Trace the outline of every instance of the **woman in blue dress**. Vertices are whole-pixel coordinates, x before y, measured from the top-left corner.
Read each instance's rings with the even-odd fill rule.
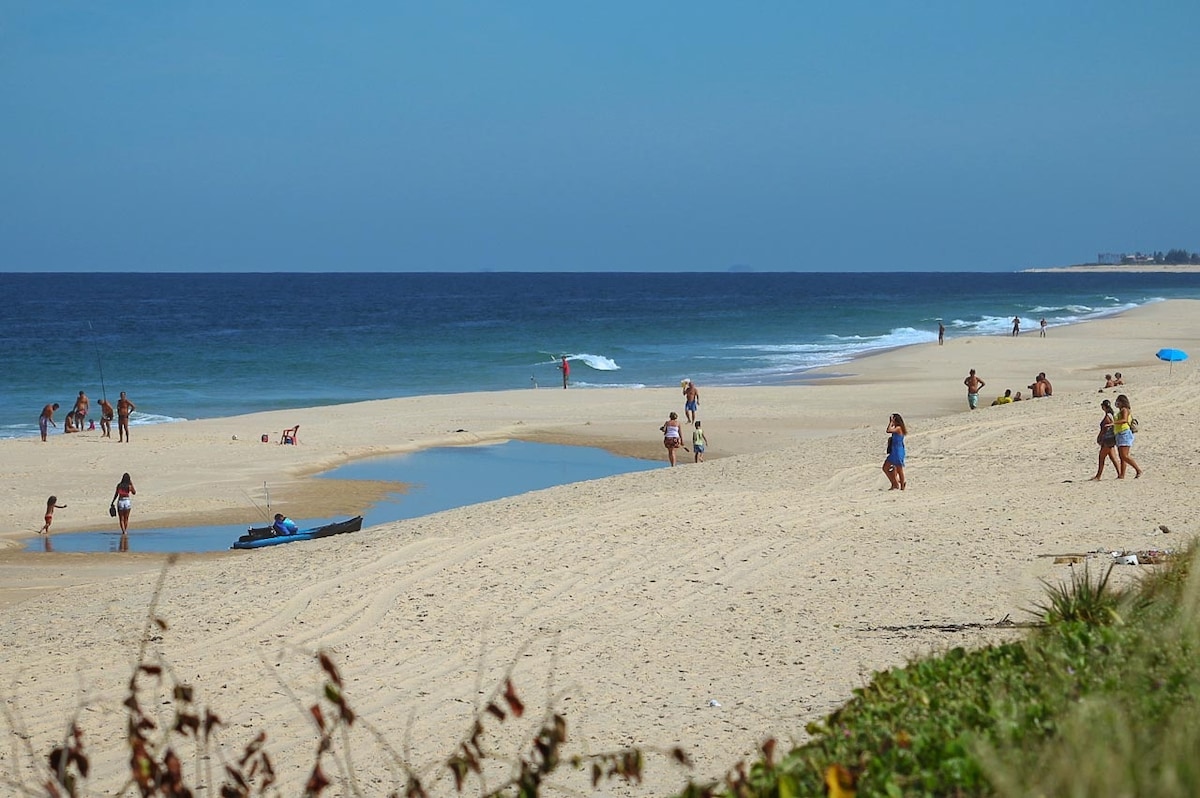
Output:
[[[891,484],[890,490],[904,490],[906,486],[904,467],[905,461],[905,438],[907,431],[904,421],[899,414],[892,414],[889,418],[887,431],[890,435],[888,446],[888,454],[882,466],[882,470],[888,478]]]

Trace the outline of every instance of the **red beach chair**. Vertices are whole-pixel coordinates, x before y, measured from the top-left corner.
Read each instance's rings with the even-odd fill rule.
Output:
[[[287,444],[291,445],[298,444],[298,434],[299,424],[294,427],[284,430],[281,434],[280,444]]]

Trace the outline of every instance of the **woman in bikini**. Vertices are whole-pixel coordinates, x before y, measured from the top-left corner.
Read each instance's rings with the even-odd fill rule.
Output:
[[[122,535],[127,533],[132,504],[131,496],[136,494],[136,490],[133,484],[129,473],[124,473],[115,490],[112,504],[116,509]]]
[[[1106,466],[1106,460],[1111,461],[1116,471],[1120,474],[1120,466],[1116,453],[1116,438],[1114,430],[1114,411],[1110,401],[1106,399],[1100,402],[1104,415],[1100,423],[1100,427],[1097,437],[1097,443],[1100,447],[1097,472],[1091,481],[1099,481]]]

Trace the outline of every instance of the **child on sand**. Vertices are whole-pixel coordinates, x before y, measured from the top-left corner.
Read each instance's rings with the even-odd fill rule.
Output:
[[[58,505],[56,496],[52,495],[48,498],[44,518],[44,526],[39,530],[39,534],[49,533],[52,522],[54,510],[57,508],[61,509],[66,507],[66,505]]]
[[[703,461],[703,455],[707,446],[706,436],[701,428],[701,423],[698,419],[695,423],[693,434],[693,444],[694,462],[698,463]]]

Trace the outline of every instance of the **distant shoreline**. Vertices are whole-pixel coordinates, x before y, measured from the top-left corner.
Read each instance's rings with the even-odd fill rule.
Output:
[[[1200,265],[1190,264],[1078,264],[1066,266],[1022,269],[1021,273],[1051,273],[1074,272],[1115,273],[1200,273]]]

